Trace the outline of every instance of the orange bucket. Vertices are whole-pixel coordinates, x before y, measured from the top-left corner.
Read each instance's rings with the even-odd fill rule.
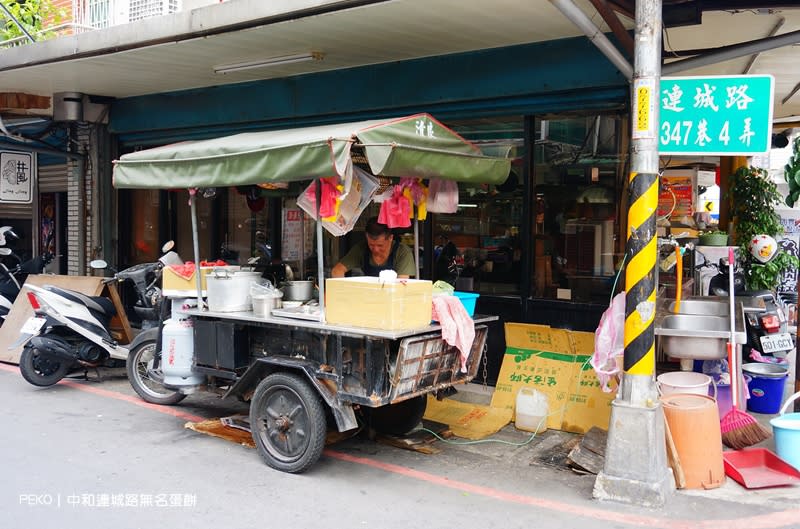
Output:
[[[685,475],[686,483],[685,487],[689,489],[710,489],[720,487],[725,481],[724,464],[722,454],[722,442],[718,410],[715,400],[708,396],[693,394],[674,394],[661,397],[665,416]]]

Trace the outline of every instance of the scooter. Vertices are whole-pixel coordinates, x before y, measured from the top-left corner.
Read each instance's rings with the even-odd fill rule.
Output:
[[[45,268],[53,259],[54,255],[48,251],[44,254],[24,262],[10,249],[0,247],[0,256],[11,257],[16,260],[17,265],[9,269],[5,263],[0,262],[0,327],[3,324],[15,301],[21,290],[21,286],[30,274],[39,274],[43,273]],[[49,248],[50,238],[44,247]],[[4,235],[8,236],[8,232]]]
[[[27,320],[20,330],[20,337],[10,348],[24,347],[20,357],[19,365],[23,378],[31,384],[44,387],[53,385],[73,370],[103,367],[122,367],[131,354],[152,354],[155,350],[158,337],[158,325],[154,324],[140,332],[129,345],[121,345],[112,337],[109,326],[111,320],[116,314],[116,309],[110,297],[88,295],[54,286],[43,286],[25,285],[26,293],[35,315]],[[131,280],[137,291],[140,314],[159,317],[161,308],[161,294],[154,283],[160,279],[163,266],[176,258],[177,254],[166,250],[167,254],[154,263],[142,263],[116,273],[103,282],[114,288],[114,283]],[[98,260],[89,264],[94,268],[104,268],[107,264]]]
[[[747,342],[742,345],[743,356],[748,362],[754,350],[779,358],[784,356],[795,347],[792,337],[788,332],[788,323],[783,304],[776,296],[774,292],[768,290],[750,291],[745,290],[745,283],[743,275],[737,272],[734,276],[734,294],[738,299],[748,298],[748,308],[745,312],[745,320],[747,335]],[[719,273],[709,282],[709,293],[716,296],[728,296],[728,265],[727,260],[721,259],[719,265]]]

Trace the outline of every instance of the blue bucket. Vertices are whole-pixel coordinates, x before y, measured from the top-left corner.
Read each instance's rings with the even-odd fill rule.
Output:
[[[457,297],[458,297],[470,317],[472,317],[474,314],[477,299],[480,295],[476,293],[455,291],[452,293]]]
[[[742,370],[753,379],[749,382],[749,391],[750,397],[747,402],[748,411],[765,414],[776,414],[780,410],[784,392],[785,383],[788,377],[788,372],[785,367],[762,363],[750,363],[742,366]]]
[[[777,455],[796,469],[800,470],[800,413],[785,413],[791,403],[800,396],[800,391],[788,399],[780,410],[780,415],[770,420],[773,430]]]

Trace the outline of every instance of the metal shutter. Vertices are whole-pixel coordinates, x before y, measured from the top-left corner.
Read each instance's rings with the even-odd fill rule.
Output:
[[[39,193],[60,192],[67,192],[68,188],[68,172],[66,163],[57,165],[39,166],[38,175],[38,179]]]
[[[24,219],[31,220],[33,213],[32,204],[14,204],[2,203],[0,206],[0,219]]]

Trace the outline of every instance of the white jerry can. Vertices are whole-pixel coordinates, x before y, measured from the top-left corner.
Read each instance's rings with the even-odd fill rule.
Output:
[[[189,319],[170,319],[164,323],[162,334],[162,352],[161,367],[165,385],[174,387],[189,386],[195,386],[204,382],[205,377],[192,372],[194,354],[193,343],[193,321]]]

